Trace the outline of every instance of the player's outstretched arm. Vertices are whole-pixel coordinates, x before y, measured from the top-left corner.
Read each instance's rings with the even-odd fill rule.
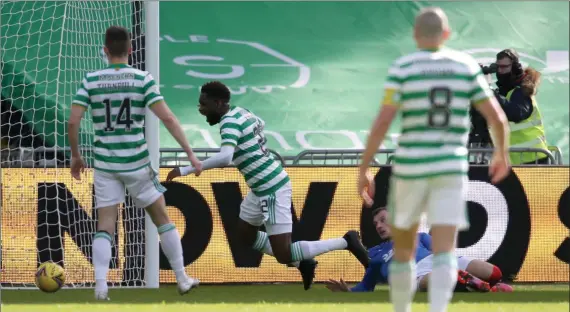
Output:
[[[362,281],[355,286],[350,289],[345,282],[341,278],[339,281],[331,279],[325,281],[326,287],[330,290],[334,292],[370,292],[374,291],[376,284],[381,281],[381,272],[382,262],[376,261],[371,261],[369,266],[366,270]]]
[[[178,120],[167,105],[162,99],[150,105],[151,111],[161,120],[169,132],[183,149],[188,156],[190,161],[196,170],[195,171],[197,176],[202,170],[201,163],[195,155],[187,140],[185,136],[182,128]]]
[[[382,273],[382,266],[384,262],[383,260],[379,261],[375,260],[370,262],[369,267],[366,269],[365,274],[361,282],[352,288],[351,289],[352,292],[370,292],[374,291],[376,285],[381,282],[385,282]]]
[[[221,149],[219,153],[205,160],[202,164],[202,169],[204,170],[228,166],[231,163],[235,149],[238,144],[238,140],[241,135],[241,132],[234,122],[223,120],[220,127],[221,141]],[[196,169],[192,166],[174,168],[167,176],[167,182],[177,177],[192,174]]]
[[[235,147],[230,145],[222,145],[220,152],[202,162],[202,170],[206,170],[214,168],[219,168],[224,167],[230,165],[232,160]],[[187,175],[195,172],[195,168],[192,166],[183,167],[175,168],[169,173],[167,177],[167,181],[170,181],[177,177]]]

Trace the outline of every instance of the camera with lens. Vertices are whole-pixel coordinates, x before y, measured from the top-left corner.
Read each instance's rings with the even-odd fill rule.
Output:
[[[493,63],[488,66],[485,66],[481,64],[479,64],[481,68],[484,75],[492,74],[497,72],[498,67],[496,63]]]

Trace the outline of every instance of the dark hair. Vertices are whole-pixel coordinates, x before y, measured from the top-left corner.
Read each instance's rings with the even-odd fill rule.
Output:
[[[513,49],[505,49],[497,53],[497,59],[508,58],[512,60],[513,61],[517,61],[518,63],[519,57],[519,56],[517,52]]]
[[[382,211],[385,211],[386,209],[386,207],[381,207],[374,209],[372,212],[372,217],[374,217],[379,213]]]
[[[496,55],[497,60],[501,59],[506,58],[510,59],[512,62],[512,70],[513,74],[517,77],[519,77],[524,74],[523,73],[522,65],[520,63],[519,58],[519,54],[513,49],[506,49],[501,51]]]
[[[521,79],[521,88],[525,96],[529,96],[536,95],[538,87],[540,83],[541,73],[533,68],[529,67],[523,70],[522,65],[519,59],[519,54],[513,49],[505,49],[497,54],[497,59],[508,58],[513,62],[513,68],[512,66],[513,74],[519,79]]]
[[[201,93],[205,94],[209,97],[211,97],[218,100],[222,100],[226,103],[230,101],[230,97],[231,97],[230,91],[227,86],[226,86],[222,83],[218,81],[212,81],[205,83],[201,88]]]
[[[123,57],[128,55],[128,50],[130,46],[130,35],[126,28],[118,26],[111,26],[106,30],[105,39],[105,46],[109,51],[109,55],[116,57]]]

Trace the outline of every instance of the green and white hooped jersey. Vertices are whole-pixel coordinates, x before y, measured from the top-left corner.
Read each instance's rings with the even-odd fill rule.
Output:
[[[468,170],[467,146],[470,127],[470,119],[469,115],[470,105],[475,105],[494,96],[475,59],[468,54],[447,48],[434,51],[423,50],[401,57],[391,66],[385,87],[385,93],[392,98],[384,99],[384,103],[399,105],[401,115],[401,133],[393,160],[393,173],[396,178],[423,178],[451,174],[467,174]]]
[[[136,69],[124,64],[114,64],[105,69],[88,73],[82,81],[72,103],[91,108],[91,112],[95,133],[93,146],[94,150],[94,165],[96,169],[111,172],[123,172],[134,171],[146,166],[150,163],[143,127],[146,109],[151,105],[163,99],[152,76],[147,72]]]
[[[289,181],[289,176],[281,165],[265,147],[266,142],[266,138],[263,132],[265,124],[263,120],[246,109],[239,107],[231,106],[229,111],[222,118],[220,122],[221,145],[229,145],[235,147],[233,158],[233,162],[244,177],[248,185],[256,196],[263,196],[275,193],[281,187]]]

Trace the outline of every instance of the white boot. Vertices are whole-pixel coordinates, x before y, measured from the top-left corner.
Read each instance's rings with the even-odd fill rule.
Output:
[[[106,290],[102,291],[100,290],[96,290],[95,293],[95,299],[97,300],[104,301],[108,301],[111,299],[108,296],[108,291]]]
[[[199,286],[199,280],[191,277],[186,277],[179,281],[178,282],[178,291],[180,295],[183,295],[187,293],[193,288],[195,288]]]

